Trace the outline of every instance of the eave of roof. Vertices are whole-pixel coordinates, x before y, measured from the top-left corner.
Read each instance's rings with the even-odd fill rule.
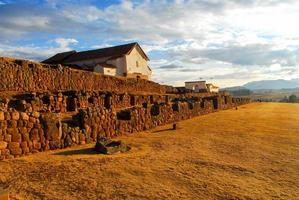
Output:
[[[188,81],[184,83],[194,83],[203,82],[207,82],[205,81]]]

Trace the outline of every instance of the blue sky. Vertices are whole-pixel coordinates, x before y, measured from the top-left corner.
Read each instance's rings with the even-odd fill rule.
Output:
[[[162,83],[177,85],[183,85],[184,81],[203,79],[214,82],[222,87],[240,85],[250,81],[269,79],[290,79],[299,77],[299,28],[297,24],[299,17],[299,1],[293,0],[225,0],[138,0],[134,1],[126,0],[64,0],[23,0],[19,1],[9,0],[0,0],[0,56],[9,56],[40,61],[59,52],[71,50],[83,50],[92,49],[138,41],[151,58],[150,66],[153,70],[153,80]]]

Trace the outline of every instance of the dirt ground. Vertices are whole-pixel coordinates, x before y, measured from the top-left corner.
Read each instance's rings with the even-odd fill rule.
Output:
[[[93,145],[88,145],[64,150],[41,153],[26,157],[0,162],[0,187],[5,188],[18,199],[144,199],[299,199],[299,104],[257,103],[243,106],[238,109],[223,111],[180,122],[178,131],[168,130],[170,125],[162,126],[148,131],[120,138],[132,146],[132,150],[127,153],[107,156],[95,154],[91,149]]]

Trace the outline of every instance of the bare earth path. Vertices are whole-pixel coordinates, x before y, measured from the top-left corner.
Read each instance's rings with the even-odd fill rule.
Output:
[[[0,162],[0,187],[8,188],[11,193],[22,199],[299,199],[299,104],[282,104],[267,103],[245,105],[236,110],[229,110],[211,114],[180,122],[180,129],[176,131],[167,130],[170,126],[162,126],[152,130],[120,138],[134,147],[129,153],[107,156],[94,154],[90,145],[58,151],[42,153],[17,159]]]

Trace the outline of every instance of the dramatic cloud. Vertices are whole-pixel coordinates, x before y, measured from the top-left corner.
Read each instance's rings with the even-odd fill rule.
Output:
[[[58,38],[52,41],[49,41],[49,46],[42,47],[31,45],[13,46],[2,44],[0,44],[0,55],[11,56],[11,57],[22,58],[41,61],[48,57],[49,57],[57,53],[66,51],[70,51],[72,49],[68,46],[76,43],[77,45],[78,41],[74,39],[70,38]]]
[[[185,80],[207,79],[223,86],[239,85],[254,80],[283,78],[287,79],[299,77],[299,27],[295,24],[299,16],[299,2],[295,0],[225,0],[142,0],[102,1],[90,0],[84,1],[32,0],[10,1],[0,0],[0,56],[14,56],[40,60],[58,52],[72,49],[81,50],[101,47],[135,41],[139,42],[151,58],[151,65],[153,69],[153,80],[170,84],[182,85]]]

